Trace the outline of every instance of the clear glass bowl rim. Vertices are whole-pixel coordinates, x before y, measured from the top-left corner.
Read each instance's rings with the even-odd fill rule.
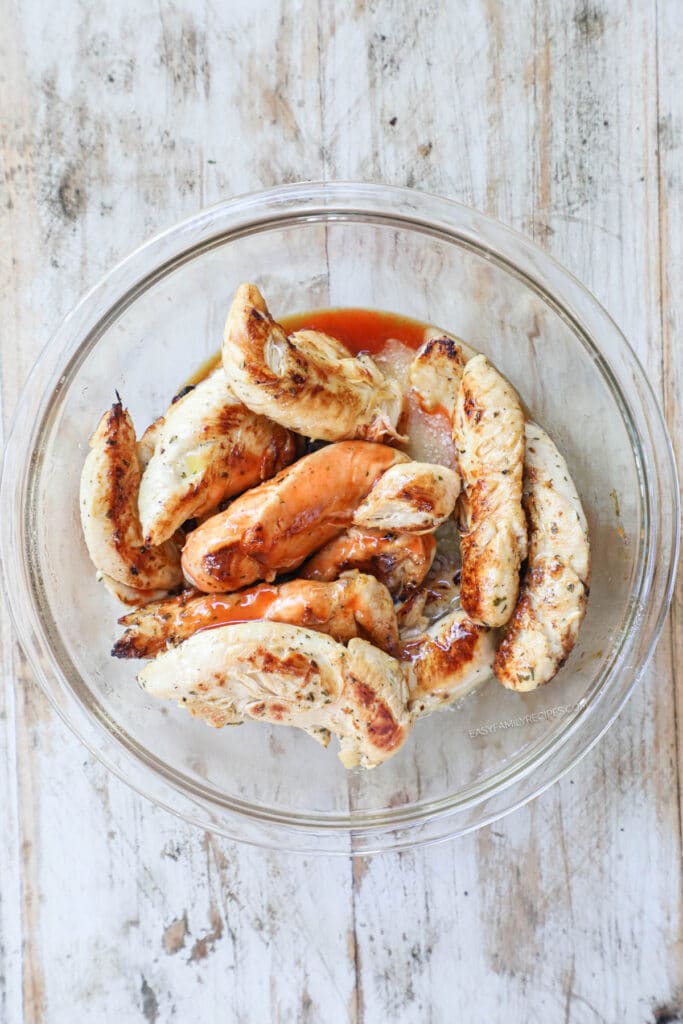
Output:
[[[205,209],[147,241],[106,274],[65,317],[39,357],[20,396],[6,445],[0,489],[0,551],[6,595],[14,627],[38,682],[61,717],[99,760],[142,795],[192,823],[239,841],[295,851],[359,855],[439,841],[472,831],[533,799],[574,766],[610,727],[641,675],[661,632],[673,591],[680,540],[679,492],[673,451],[659,404],[637,357],[613,320],[580,282],[530,240],[475,210],[442,197],[393,186],[347,182],[313,182],[292,184],[239,196]],[[472,247],[519,276],[571,320],[626,400],[642,466],[647,529],[642,547],[641,586],[632,617],[633,627],[601,688],[586,708],[571,718],[550,745],[493,787],[483,787],[475,798],[423,808],[417,815],[371,815],[324,822],[314,817],[272,815],[236,801],[215,803],[201,788],[180,784],[150,758],[141,759],[85,708],[74,685],[63,674],[37,614],[30,574],[30,540],[27,536],[32,458],[38,437],[65,381],[111,320],[160,275],[213,244],[290,221],[371,220],[430,231]],[[594,340],[610,334],[624,365],[617,368],[606,362]]]

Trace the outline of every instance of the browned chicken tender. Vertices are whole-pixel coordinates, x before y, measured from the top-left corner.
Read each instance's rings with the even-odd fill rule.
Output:
[[[409,709],[419,714],[424,714],[447,705],[462,697],[491,676],[495,651],[495,636],[489,629],[472,621],[463,610],[456,610],[441,618],[420,635],[403,644],[401,658],[409,664],[408,675],[411,682]]]
[[[251,719],[302,728],[323,740],[330,733],[340,738],[339,756],[345,767],[374,767],[392,757],[402,746],[412,726],[414,717],[406,709],[408,690],[399,661],[362,639],[351,639],[347,647],[324,635],[304,628],[272,622],[255,622],[222,626],[196,634],[148,663],[137,677],[143,690],[157,697],[174,700],[211,725],[218,727]]]
[[[221,501],[238,494],[267,479],[293,461],[296,453],[293,435],[278,424],[249,410],[229,388],[223,369],[219,367],[195,387],[173,403],[162,418],[156,421],[143,436],[138,449],[146,462],[140,485],[138,504],[143,533],[148,543],[158,544],[171,537],[184,521],[214,511]]]
[[[80,485],[80,510],[83,532],[90,557],[98,571],[116,583],[128,588],[147,592],[157,590],[167,591],[178,586],[182,580],[179,554],[175,545],[169,542],[157,547],[145,543],[138,513],[138,497],[141,475],[135,431],[131,418],[119,399],[101,419],[90,441],[91,448],[82,470]]]
[[[428,413],[442,412],[452,420],[454,415],[457,391],[467,361],[477,353],[464,343],[432,329],[428,331],[426,339],[417,352],[409,370],[409,381],[422,409]]]
[[[512,615],[518,595],[520,566],[527,553],[527,526],[522,504],[522,481],[524,450],[524,416],[518,397],[509,383],[495,370],[482,354],[466,363],[457,394],[454,425],[454,433],[463,485],[460,506],[461,549],[462,555],[461,603],[470,617],[493,628],[504,625]]]
[[[170,645],[175,646],[198,631],[230,623],[260,620],[274,621],[303,626],[329,635],[342,643],[360,635],[389,653],[396,653],[398,642],[397,622],[392,600],[385,586],[372,576],[354,572],[332,582],[295,580],[275,586],[264,584],[235,593],[200,595],[193,591],[160,601],[122,617],[119,622],[127,628],[112,650],[114,657],[151,658]]]
[[[274,321],[259,290],[252,284],[241,284],[237,291],[227,318],[222,353],[223,364],[231,387],[249,408],[305,436],[323,440],[362,439],[379,442],[400,439],[396,427],[403,408],[403,394],[397,383],[385,378],[369,355],[352,356],[341,342],[319,332],[303,330],[288,336],[282,326]]]
[[[121,603],[132,608],[139,608],[143,605],[164,600],[169,596],[169,589],[152,589],[132,588],[100,572],[97,576],[98,580],[103,583],[106,590]],[[174,592],[179,588],[172,588]]]
[[[547,434],[534,423],[528,423],[526,429],[524,500],[530,528],[529,557],[518,604],[496,656],[494,670],[499,681],[508,688],[526,692],[550,681],[566,660],[575,643],[586,608],[590,570],[590,553],[585,515],[565,461]]]
[[[309,555],[351,525],[355,509],[388,468],[408,458],[390,447],[359,441],[348,441],[325,447],[304,457],[272,479],[235,500],[226,511],[211,518],[190,534],[183,552],[183,568],[187,577],[198,589],[209,592],[237,590],[260,579],[273,580],[277,573],[293,571]]]
[[[390,467],[374,486],[356,510],[353,517],[354,525],[367,529],[396,529],[405,532],[431,532],[448,519],[452,515],[460,488],[460,481],[457,472],[440,465],[412,461]]]
[[[385,585],[393,596],[401,599],[421,585],[431,566],[436,549],[436,541],[433,534],[406,534],[389,531],[370,531],[354,528],[329,542],[317,552],[301,567],[300,574],[304,579],[335,580],[344,572],[354,569],[373,575]]]

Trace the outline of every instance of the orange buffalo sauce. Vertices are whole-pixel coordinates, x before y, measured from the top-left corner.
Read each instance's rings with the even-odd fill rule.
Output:
[[[413,319],[384,311],[363,308],[341,307],[328,309],[314,310],[285,317],[279,321],[288,333],[304,329],[315,330],[325,333],[341,341],[354,354],[365,351],[375,355],[382,350],[389,339],[394,339],[415,350],[422,344],[427,325]]]
[[[266,584],[261,584],[256,587],[235,594],[217,595],[207,595],[198,606],[196,614],[186,615],[184,621],[192,623],[197,632],[229,624],[249,622],[266,618],[268,611],[275,601],[278,595],[277,589]]]
[[[351,307],[339,307],[297,313],[283,317],[278,321],[288,334],[304,329],[320,331],[340,340],[354,355],[360,352],[367,352],[374,355],[381,353],[389,339],[396,340],[415,350],[421,345],[428,325],[413,319],[385,311]],[[187,385],[195,385],[209,375],[220,363],[221,358],[219,350],[207,359],[187,381]]]
[[[221,354],[220,349],[207,358],[187,380],[185,386],[188,387],[194,387],[207,377],[221,363]]]

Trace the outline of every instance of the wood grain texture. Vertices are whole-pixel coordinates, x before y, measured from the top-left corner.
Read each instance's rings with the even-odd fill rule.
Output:
[[[470,203],[532,236],[590,287],[630,338],[663,400],[679,456],[683,450],[681,334],[681,14],[678,0],[470,2],[358,0],[354,3],[162,1],[152,7],[125,0],[107,7],[65,0],[53,18],[39,0],[1,0],[0,58],[3,193],[0,259],[0,413],[5,432],[22,383],[47,336],[81,293],[115,262],[154,231],[230,194],[299,178],[365,178],[424,188]],[[50,710],[0,614],[0,758],[5,816],[0,845],[0,1022],[233,1021],[417,1022],[550,1020],[576,1023],[683,1021],[683,957],[681,807],[683,592],[679,587],[672,618],[645,679],[608,735],[572,773],[529,807],[457,843],[364,861],[305,859],[238,847],[185,826],[127,789],[90,757]]]

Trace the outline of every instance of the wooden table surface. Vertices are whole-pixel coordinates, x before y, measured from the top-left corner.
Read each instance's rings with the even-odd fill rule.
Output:
[[[465,201],[533,237],[591,288],[634,344],[662,401],[680,454],[683,356],[679,326],[681,289],[682,9],[680,0],[453,1],[179,0],[93,4],[84,0],[2,0],[0,73],[2,114],[1,423],[6,433],[23,382],[42,345],[76,299],[121,257],[156,231],[226,196],[295,179],[365,179],[414,186]],[[155,808],[105,771],[63,726],[34,682],[1,608],[0,761],[3,821],[0,842],[0,1022],[8,1022],[374,1022],[549,1022],[643,1024],[683,1021],[681,785],[682,609],[681,589],[650,670],[611,732],[571,774],[522,811],[455,843],[362,861],[286,856],[221,842]]]

